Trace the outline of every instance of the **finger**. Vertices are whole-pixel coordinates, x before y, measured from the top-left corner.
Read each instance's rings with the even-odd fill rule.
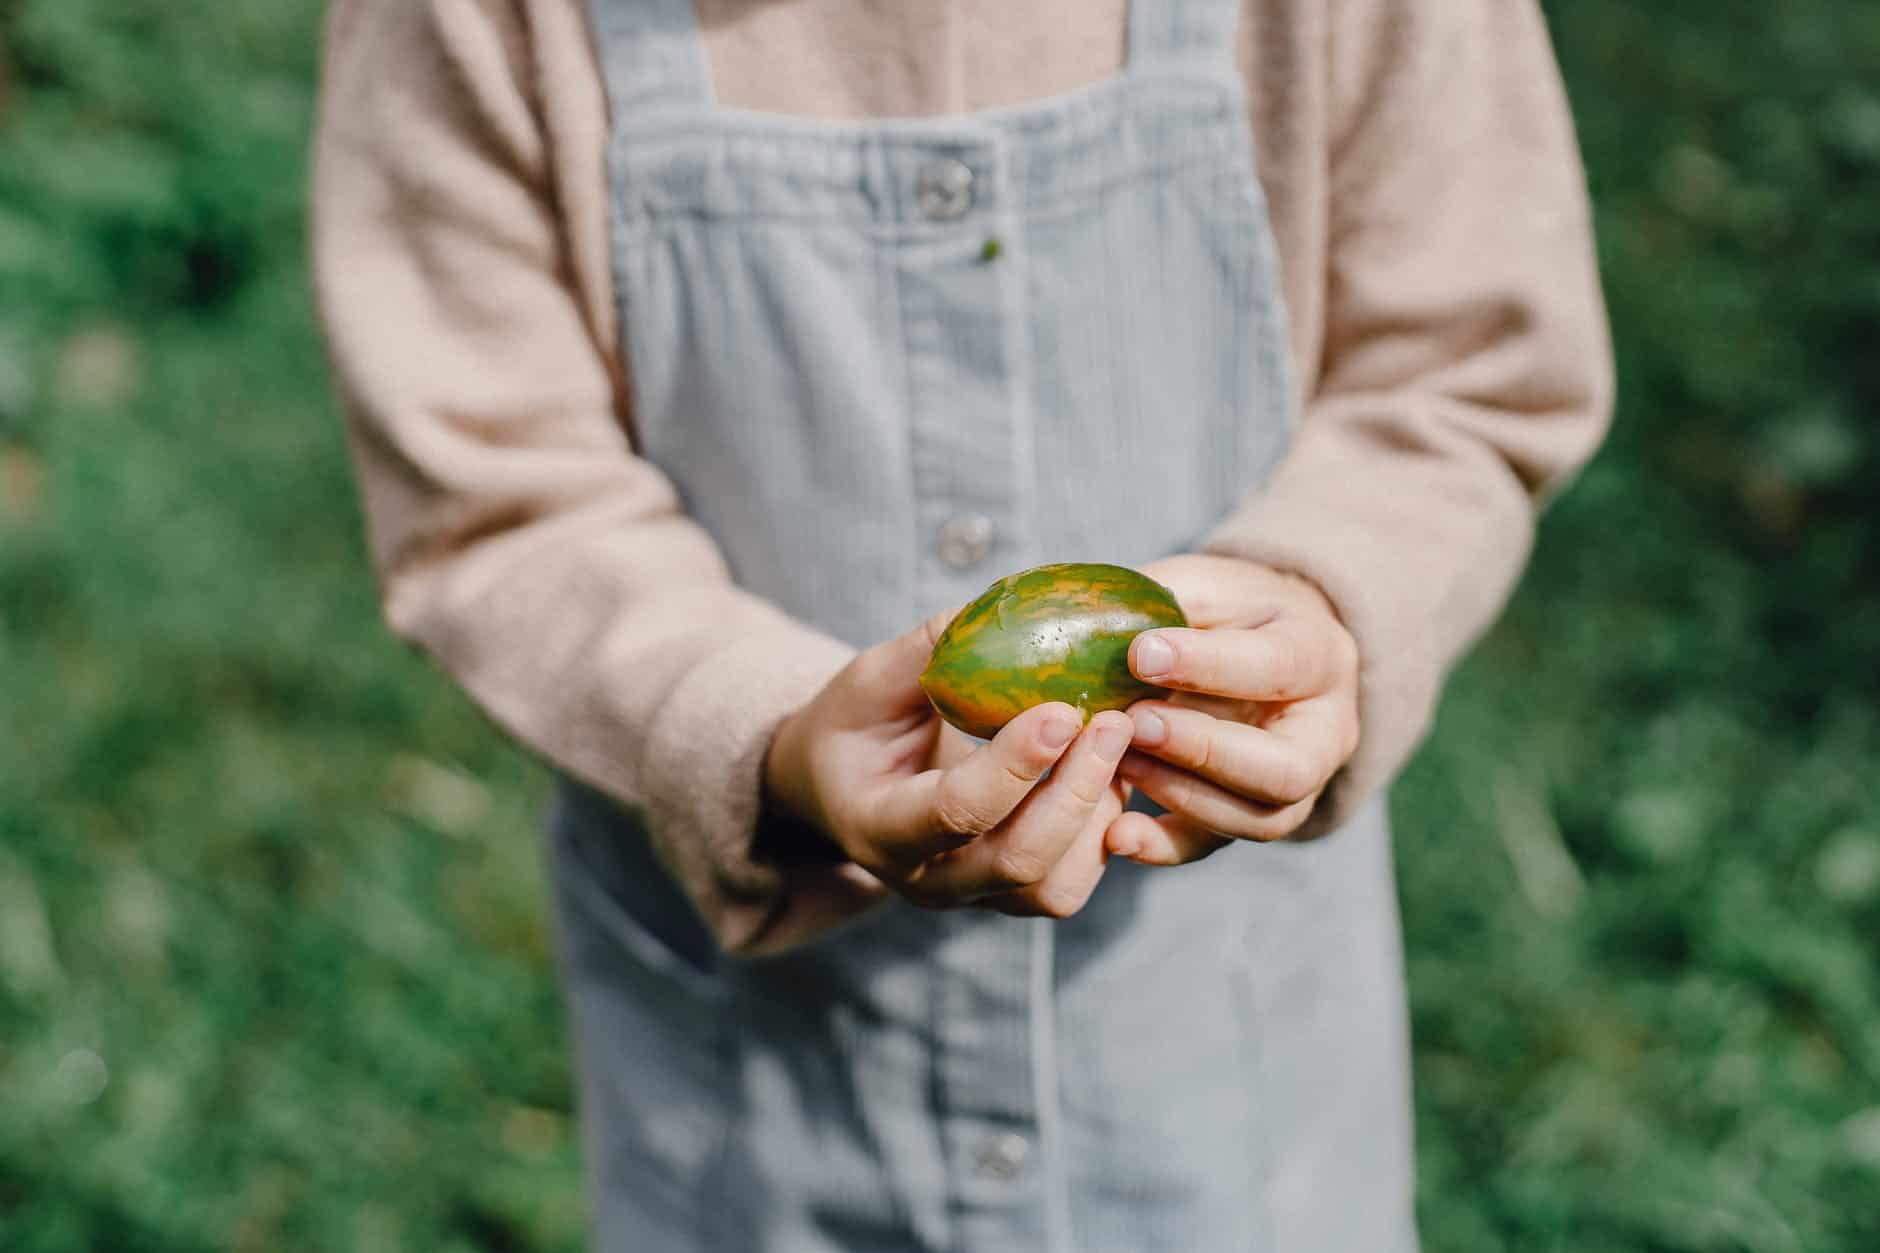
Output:
[[[854,659],[844,674],[845,681],[853,686],[859,698],[844,704],[855,712],[850,721],[855,725],[872,725],[885,716],[930,709],[925,693],[919,688],[918,679],[930,659],[935,645],[960,606],[936,613],[905,634],[867,649]]]
[[[1044,883],[1104,802],[1112,797],[1111,784],[1119,760],[1125,755],[1133,728],[1129,717],[1117,710],[1098,714],[1062,758],[1049,780],[1023,800],[1008,822],[990,836],[936,858],[921,867],[918,876],[909,876],[923,894],[937,893],[963,899],[1032,888]]]
[[[1254,701],[1290,701],[1323,694],[1341,682],[1350,667],[1351,646],[1347,637],[1316,619],[1283,615],[1260,627],[1203,629],[1166,628],[1140,633],[1132,642],[1129,654],[1130,668],[1141,679],[1161,686]]]
[[[1187,691],[1171,691],[1164,699],[1181,708],[1196,710],[1213,717],[1238,722],[1250,722],[1267,710],[1278,710],[1291,706],[1276,702],[1247,701]]]
[[[1141,573],[1163,584],[1174,594],[1190,627],[1258,626],[1280,614],[1304,608],[1337,613],[1320,587],[1308,578],[1243,559],[1188,553],[1166,558],[1141,567]]]
[[[1231,838],[1212,832],[1180,814],[1149,815],[1138,810],[1121,813],[1110,825],[1105,836],[1106,849],[1113,855],[1125,857],[1144,865],[1173,866],[1200,860],[1234,842]]]
[[[1230,624],[1243,627],[1259,625],[1278,615],[1282,609],[1283,599],[1276,593],[1264,603],[1248,604],[1246,572],[1237,559],[1232,566],[1237,577],[1223,579],[1219,559],[1194,560],[1193,555],[1185,554],[1140,566],[1140,572],[1162,584],[1174,595],[1189,625],[1195,627],[1212,627]]]
[[[1263,728],[1281,740],[1302,745],[1309,752],[1320,753],[1328,752],[1335,768],[1340,767],[1351,758],[1359,746],[1360,726],[1357,701],[1352,696],[1335,694],[1324,698],[1296,702],[1285,706],[1264,722]]]
[[[1077,710],[1061,702],[1051,702],[1025,711],[1002,728],[995,737],[948,770],[931,770],[891,785],[872,807],[872,842],[890,864],[909,868],[988,833],[1005,821],[1076,737],[1082,721]]]
[[[1232,792],[1269,806],[1285,808],[1319,793],[1343,760],[1342,746],[1328,721],[1296,725],[1294,734],[1287,735],[1159,701],[1141,701],[1131,707],[1135,749],[1205,778]]]
[[[1297,828],[1310,813],[1317,795],[1297,804],[1281,807],[1265,805],[1240,797],[1209,781],[1138,752],[1130,752],[1119,767],[1119,774],[1165,809],[1183,815],[1208,830],[1236,838],[1264,841],[1280,840]]]
[[[984,898],[976,904],[1012,916],[1066,919],[1078,913],[1090,899],[1103,875],[1107,864],[1106,832],[1123,805],[1119,787],[1112,783],[1109,798],[1100,805],[1044,882],[1030,889]]]

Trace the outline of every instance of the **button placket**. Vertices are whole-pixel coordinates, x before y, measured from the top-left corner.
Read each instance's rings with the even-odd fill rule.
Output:
[[[1049,1245],[1042,1191],[1044,1176],[1037,1132],[1037,1088],[1031,1057],[1031,977],[1023,945],[1024,928],[978,925],[965,918],[948,924],[946,940],[932,948],[932,1002],[937,1025],[932,1092],[946,1156],[949,1199],[960,1249],[1047,1249]]]
[[[978,594],[993,567],[1017,561],[1023,539],[1016,515],[1023,497],[1030,437],[1018,429],[1019,409],[1012,390],[1024,376],[1013,356],[1011,277],[1005,266],[987,266],[983,254],[990,221],[1002,212],[1006,176],[1002,137],[989,135],[979,143],[948,141],[891,154],[890,166],[898,177],[905,233],[900,236],[898,282],[910,394],[913,505],[921,553],[916,600],[923,613]]]

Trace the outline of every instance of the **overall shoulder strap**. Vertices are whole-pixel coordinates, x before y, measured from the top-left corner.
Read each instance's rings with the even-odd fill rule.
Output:
[[[714,100],[703,42],[692,0],[589,0],[596,46],[611,109],[615,118],[636,117],[650,113],[696,111],[713,107]]]
[[[1178,67],[1231,68],[1234,63],[1234,41],[1240,16],[1241,0],[1129,0],[1127,57],[1131,68]]]

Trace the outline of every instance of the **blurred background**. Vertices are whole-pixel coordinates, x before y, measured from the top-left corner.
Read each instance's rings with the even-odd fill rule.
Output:
[[[14,0],[0,5],[0,1247],[14,1253],[84,1250],[569,1250],[582,1219],[563,1027],[550,973],[534,827],[546,780],[433,671],[379,628],[346,462],[308,299],[302,214],[320,5],[311,0]],[[1880,1250],[1880,5],[1843,0],[1565,0],[1549,6],[1589,162],[1624,385],[1613,440],[1547,519],[1534,566],[1509,613],[1452,684],[1435,734],[1396,794],[1417,1057],[1422,1221],[1430,1250]]]

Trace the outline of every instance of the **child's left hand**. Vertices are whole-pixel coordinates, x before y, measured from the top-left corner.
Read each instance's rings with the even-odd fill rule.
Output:
[[[1358,653],[1356,643],[1316,585],[1247,560],[1210,555],[1180,555],[1142,568],[1174,592],[1192,627],[1144,632],[1131,644],[1130,667],[1140,678],[1174,690],[1168,700],[1144,700],[1131,707],[1136,736],[1117,773],[1170,812],[1160,817],[1127,811],[1110,823],[1105,840],[1109,852],[1149,864],[1172,865],[1200,859],[1235,839],[1274,841],[1287,837],[1307,819],[1327,783],[1352,755],[1358,743]]]

